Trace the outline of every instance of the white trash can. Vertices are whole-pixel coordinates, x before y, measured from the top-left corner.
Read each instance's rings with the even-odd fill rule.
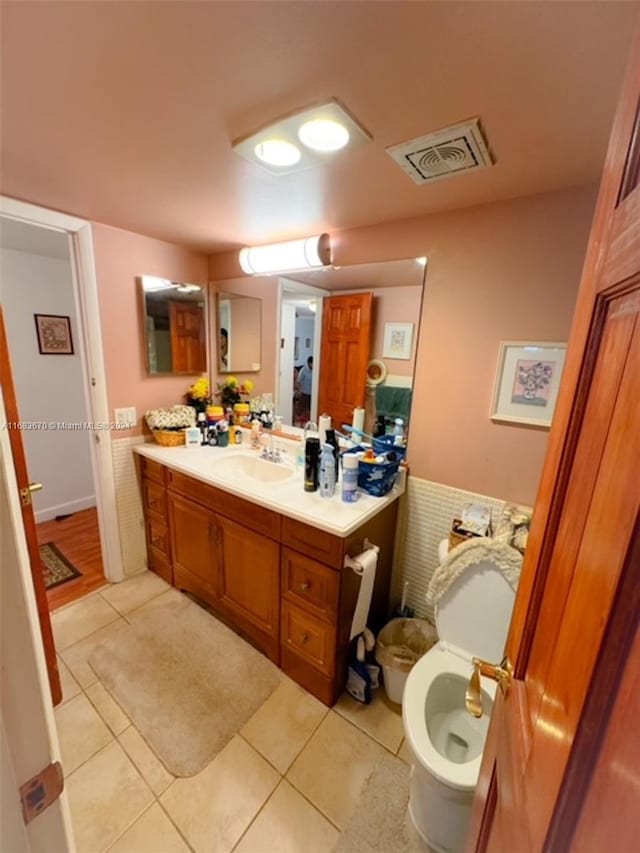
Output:
[[[414,665],[437,641],[437,633],[435,627],[427,620],[415,618],[394,618],[378,634],[375,654],[377,662],[382,666],[385,691],[391,702],[401,704],[405,684],[409,673]]]

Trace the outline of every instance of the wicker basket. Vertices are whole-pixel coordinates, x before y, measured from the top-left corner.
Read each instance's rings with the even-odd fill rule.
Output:
[[[450,551],[457,546],[470,539],[478,537],[475,534],[457,529],[461,523],[461,519],[454,518],[453,520],[452,527],[449,533],[449,549]]]
[[[184,431],[162,430],[153,430],[152,433],[156,442],[160,445],[170,447],[185,445],[185,435]]]

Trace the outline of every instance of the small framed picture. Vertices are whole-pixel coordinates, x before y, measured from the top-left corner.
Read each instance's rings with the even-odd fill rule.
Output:
[[[34,314],[39,350],[40,354],[70,355],[74,353],[70,322],[70,316]]]
[[[566,355],[567,343],[545,342],[533,343],[502,341],[500,345],[498,364],[490,419],[497,422],[516,423],[546,428],[550,426],[555,408]]]
[[[413,332],[413,323],[385,323],[385,329],[383,347],[383,358],[410,360],[411,354]]]

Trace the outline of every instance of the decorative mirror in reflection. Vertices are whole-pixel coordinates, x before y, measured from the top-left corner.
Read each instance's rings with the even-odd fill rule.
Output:
[[[251,373],[261,371],[261,327],[262,299],[226,292],[222,292],[217,294],[218,306],[218,325],[217,334],[218,356],[218,373]]]
[[[204,373],[207,369],[206,338],[206,291],[202,286],[177,282],[151,276],[140,276],[138,281],[144,324],[144,354],[147,371],[150,375],[193,374]]]

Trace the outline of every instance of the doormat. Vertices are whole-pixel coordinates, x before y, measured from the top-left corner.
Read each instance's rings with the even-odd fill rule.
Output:
[[[179,600],[169,611],[166,606],[142,615],[115,636],[106,640],[93,651],[88,661],[102,683],[122,707],[164,765],[176,777],[190,777],[206,767],[272,693],[281,680],[280,672],[274,664],[197,604]]]
[[[40,553],[43,566],[43,570],[46,590],[50,590],[75,578],[83,575],[57,547],[53,542],[40,545]]]

